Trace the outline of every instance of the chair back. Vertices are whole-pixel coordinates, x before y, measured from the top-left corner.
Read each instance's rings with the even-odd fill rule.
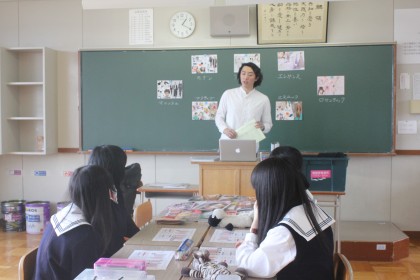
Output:
[[[351,264],[347,258],[343,254],[339,253],[335,253],[334,256],[334,279],[337,280],[353,280],[353,270]]]
[[[147,200],[147,201],[139,205],[135,208],[134,215],[134,220],[136,225],[140,228],[141,228],[151,221],[153,217],[153,210],[152,205],[150,201],[150,199]]]
[[[18,276],[19,280],[28,280],[32,279],[33,276],[35,271],[36,263],[36,259],[37,255],[38,247],[36,247],[21,257],[19,262],[18,269]]]

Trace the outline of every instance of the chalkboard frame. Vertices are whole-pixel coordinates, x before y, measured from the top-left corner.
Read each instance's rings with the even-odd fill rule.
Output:
[[[125,133],[127,130],[117,131],[124,123],[112,123],[108,126],[94,125],[95,130],[85,126],[86,116],[93,107],[98,106],[97,100],[87,107],[84,100],[86,88],[85,84],[89,78],[86,74],[86,65],[83,64],[85,55],[95,53],[121,53],[138,52],[143,54],[180,52],[188,57],[195,54],[203,54],[218,53],[220,63],[234,64],[219,53],[226,51],[240,53],[267,52],[267,50],[278,51],[310,50],[314,49],[345,48],[376,48],[385,47],[390,54],[386,57],[389,69],[387,73],[387,96],[390,98],[387,111],[386,136],[387,140],[386,147],[378,150],[374,148],[348,149],[318,147],[310,147],[297,144],[293,141],[287,141],[277,135],[273,136],[269,133],[267,139],[263,141],[260,147],[262,151],[268,151],[271,142],[279,142],[283,145],[290,145],[295,146],[305,153],[330,152],[343,152],[349,154],[378,155],[395,155],[395,82],[396,78],[395,63],[395,43],[381,43],[379,44],[349,44],[343,45],[337,44],[293,45],[246,47],[200,48],[192,48],[184,49],[176,48],[154,49],[139,49],[109,50],[105,49],[85,50],[80,50],[79,54],[80,86],[80,151],[86,151],[92,149],[95,145],[106,144],[115,144],[127,149],[143,153],[164,153],[187,154],[212,154],[217,153],[217,140],[220,135],[212,121],[194,121],[188,119],[188,129],[192,134],[186,136],[191,138],[195,135],[194,131],[202,132],[200,127],[204,125],[206,130],[211,130],[211,148],[202,149],[183,147],[183,148],[159,146],[159,148],[144,149],[123,141],[119,142],[112,139],[105,139],[92,143],[87,143],[86,135],[98,133],[97,126],[101,130],[114,127],[115,131],[111,130],[111,134]],[[218,101],[224,89],[235,87],[239,86],[236,80],[236,76],[233,72],[233,66],[230,66],[227,83],[214,94],[212,101]],[[282,124],[288,128],[294,125],[301,125],[310,110],[304,107],[304,117],[302,121],[289,121]],[[262,68],[264,75],[264,80],[260,90],[267,94],[264,85],[272,72],[266,70],[263,63]],[[272,109],[273,123],[279,125],[275,119],[275,102],[283,99],[270,96]],[[179,134],[176,129],[169,131],[176,138],[181,135],[186,135],[185,130]],[[108,111],[113,114],[124,112],[124,108],[116,106],[119,111]],[[176,111],[177,105],[170,108],[161,108],[170,111]],[[96,124],[100,124],[104,119],[96,119]],[[111,103],[107,110],[114,110]],[[284,72],[292,75],[300,72]],[[167,77],[164,79],[179,79],[176,77]],[[159,133],[158,128],[150,133]],[[172,65],[171,70],[176,72],[176,68]],[[206,78],[210,79],[211,75],[209,73]],[[188,108],[189,99],[185,108]],[[277,72],[277,78],[281,75]],[[196,102],[199,99],[191,99]],[[205,75],[200,78],[206,79]],[[369,145],[374,146],[375,142]],[[190,117],[192,112],[188,112]],[[131,110],[135,111],[133,106]]]

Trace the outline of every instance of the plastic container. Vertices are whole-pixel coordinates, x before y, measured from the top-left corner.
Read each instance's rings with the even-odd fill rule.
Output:
[[[346,172],[348,163],[348,158],[346,155],[339,153],[335,154],[329,154],[335,156],[314,155],[316,156],[303,156],[303,164],[302,171],[305,175],[310,185],[309,191],[318,191],[341,192],[345,191],[346,176]]]
[[[144,260],[132,259],[110,258],[101,258],[94,263],[94,268],[95,270],[102,269],[125,269],[132,270],[145,271],[146,269],[146,261]]]
[[[26,229],[27,233],[32,234],[39,234],[43,233],[46,224],[50,218],[50,203],[47,201],[32,201],[26,203]]]
[[[25,216],[25,200],[10,200],[1,202],[1,209],[4,222],[3,225],[3,231],[7,232],[10,231],[16,231],[18,232],[25,231],[26,227]]]

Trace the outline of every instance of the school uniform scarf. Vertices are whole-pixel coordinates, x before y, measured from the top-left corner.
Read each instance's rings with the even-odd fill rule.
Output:
[[[51,216],[50,221],[55,232],[59,236],[81,225],[87,224],[90,225],[85,219],[80,208],[73,203],[71,203],[65,207],[61,210],[55,214]]]
[[[283,219],[279,224],[286,224],[290,226],[297,233],[309,242],[312,239],[317,235],[305,213],[303,205],[300,205],[293,208],[285,215]],[[335,220],[330,216],[323,210],[318,206],[312,203],[312,208],[315,216],[322,231],[330,226],[335,223]]]

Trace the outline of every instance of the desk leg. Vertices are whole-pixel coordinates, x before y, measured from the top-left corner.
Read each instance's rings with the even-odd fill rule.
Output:
[[[140,204],[141,204],[145,202],[145,192],[141,192],[139,193],[140,195]]]
[[[329,199],[325,199],[325,197],[319,197],[315,200],[318,205],[322,207],[333,207],[333,217],[335,221],[335,224],[333,225],[334,229],[334,252],[338,252],[341,253],[341,248],[340,227],[341,214],[340,210],[341,205],[341,199],[340,195],[335,195],[335,197],[330,197]]]
[[[334,213],[336,224],[335,226],[336,230],[336,238],[337,246],[336,251],[339,253],[341,253],[341,246],[340,229],[341,211],[340,212],[341,202],[340,197],[341,196],[337,195],[336,200],[336,207],[334,207]]]

